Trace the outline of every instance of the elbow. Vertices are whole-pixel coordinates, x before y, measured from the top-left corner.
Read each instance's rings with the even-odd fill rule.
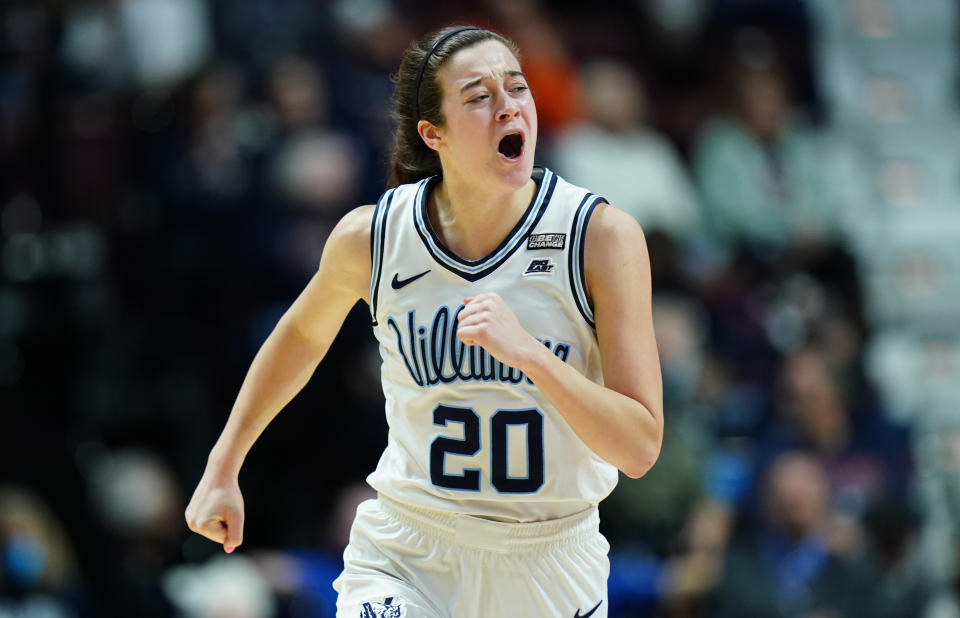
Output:
[[[647,436],[644,446],[640,448],[633,449],[630,458],[619,468],[628,478],[636,479],[643,477],[654,465],[658,459],[662,448],[663,432],[662,423],[658,423],[654,436]]]
[[[621,471],[628,477],[632,479],[638,479],[642,477],[652,468],[656,461],[656,458],[648,458],[626,466],[621,467]]]
[[[654,448],[647,449],[643,449],[629,462],[624,465],[620,468],[623,473],[631,479],[637,479],[643,477],[654,465],[659,457],[660,451],[660,442],[658,441]]]

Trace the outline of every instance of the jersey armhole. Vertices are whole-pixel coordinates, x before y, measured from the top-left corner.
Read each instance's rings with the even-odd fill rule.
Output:
[[[568,269],[572,294],[579,312],[590,327],[595,329],[595,323],[592,305],[587,291],[584,261],[584,249],[588,224],[591,217],[597,205],[606,201],[603,197],[588,192],[584,197],[576,211],[570,233],[571,243],[568,255]]]
[[[392,188],[382,195],[375,208],[373,216],[370,240],[371,248],[371,274],[370,301],[369,306],[373,325],[377,325],[377,310],[379,286],[383,262],[383,257],[386,234],[386,224],[387,216],[396,188]]]

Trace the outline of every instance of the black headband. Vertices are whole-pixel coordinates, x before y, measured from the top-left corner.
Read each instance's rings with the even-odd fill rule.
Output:
[[[465,31],[476,30],[480,30],[480,28],[473,26],[465,26],[454,29],[437,40],[429,51],[424,56],[420,62],[416,81],[415,98],[416,121],[420,120],[420,114],[419,99],[422,77],[429,59],[440,46],[448,39],[455,35]]]

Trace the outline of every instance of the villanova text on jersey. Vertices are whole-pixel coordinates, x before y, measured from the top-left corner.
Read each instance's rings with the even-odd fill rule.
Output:
[[[398,350],[413,381],[421,387],[458,381],[495,381],[517,384],[525,380],[529,384],[533,383],[519,370],[504,364],[490,355],[480,346],[466,345],[457,338],[458,321],[457,316],[465,305],[461,304],[454,310],[447,306],[441,306],[428,324],[417,324],[416,310],[409,310],[400,324],[392,315],[387,317],[386,324],[396,335]],[[570,351],[570,344],[541,339],[539,340],[558,357],[566,362]]]

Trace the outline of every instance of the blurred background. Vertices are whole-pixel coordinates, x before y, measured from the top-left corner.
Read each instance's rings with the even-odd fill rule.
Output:
[[[645,479],[624,479],[602,507],[604,531],[612,542],[611,617],[958,618],[960,613],[960,130],[958,6],[953,0],[431,0],[75,0],[5,0],[0,15],[0,617],[330,617],[348,526],[385,441],[377,352],[364,307],[356,308],[313,380],[257,443],[241,475],[247,510],[245,545],[233,556],[187,531],[181,515],[255,351],[314,270],[328,232],[348,209],[377,200],[385,179],[391,73],[410,40],[443,24],[471,22],[499,30],[518,42],[538,106],[541,131],[537,162],[603,195],[643,223],[651,250],[656,325],[667,404],[664,454]]]

